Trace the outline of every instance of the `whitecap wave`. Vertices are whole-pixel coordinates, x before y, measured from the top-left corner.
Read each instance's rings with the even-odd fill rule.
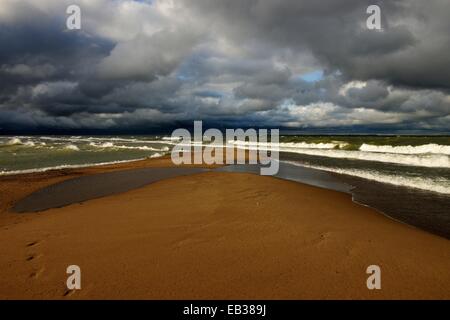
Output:
[[[393,163],[411,166],[432,167],[450,168],[450,157],[446,155],[428,154],[419,155],[409,154],[380,153],[372,152],[356,151],[334,150],[321,150],[299,149],[292,150],[280,148],[280,152],[287,152],[334,158],[349,159],[380,162]]]
[[[16,137],[10,139],[3,144],[3,146],[21,146],[32,147],[36,146],[35,142],[31,141],[32,140],[24,141],[20,138]]]
[[[23,143],[23,145],[28,147],[32,147],[36,146],[34,142],[32,141],[27,141]]]
[[[450,145],[428,144],[416,146],[406,145],[408,146],[402,146],[380,145],[372,145],[363,143],[358,150],[369,152],[387,153],[406,154],[439,154],[450,155]]]
[[[70,142],[91,142],[95,141],[100,143],[115,142],[133,143],[146,144],[161,144],[172,145],[176,143],[174,141],[164,140],[146,140],[131,138],[126,138],[112,137],[108,138],[102,137],[88,137],[84,138],[74,137],[54,137],[42,136],[38,139],[45,140],[55,141]]]
[[[124,160],[112,161],[108,162],[92,163],[81,164],[69,165],[61,165],[49,167],[37,168],[26,169],[22,170],[0,171],[0,176],[23,174],[35,173],[44,172],[52,170],[66,169],[79,168],[92,167],[105,165],[118,164],[143,160],[146,158],[137,158],[139,159]]]
[[[419,189],[427,191],[432,191],[437,193],[450,194],[450,182],[445,180],[443,181],[422,177],[410,177],[395,175],[381,173],[377,171],[368,169],[364,170],[358,169],[353,169],[333,168],[322,166],[301,164],[290,161],[284,161],[284,162],[299,166],[335,173],[348,175],[393,185]]]
[[[93,142],[92,142],[88,144],[90,145],[90,146],[98,148],[113,148],[114,146],[114,144],[110,142],[100,143],[97,144]]]
[[[335,142],[329,143],[316,143],[294,142],[280,142],[278,144],[280,148],[297,149],[334,149],[337,147],[342,147],[346,145],[346,143]],[[273,146],[277,143],[265,142],[255,142],[236,140],[229,140],[227,143],[230,145],[234,145],[240,147],[268,147]]]
[[[165,154],[160,153],[157,153],[153,154],[149,157],[152,158],[156,158],[161,157]]]
[[[287,147],[285,143],[280,143],[278,148],[280,152],[295,153],[316,156],[345,159],[370,161],[399,164],[411,166],[430,167],[435,167],[450,168],[450,156],[443,154],[435,154],[431,153],[419,154],[407,154],[387,153],[352,150],[342,150],[334,148],[326,148],[322,144],[322,148],[311,148],[311,146],[305,148],[288,145]],[[273,148],[276,150],[276,144],[266,143],[251,143],[243,141],[229,141],[229,143],[239,148],[245,148],[250,150],[258,148],[262,150]]]
[[[71,144],[67,144],[69,145],[65,145],[64,148],[66,150],[76,151],[80,151],[79,147],[75,145]]]
[[[181,139],[181,137],[162,137],[162,140],[169,141],[180,141]]]
[[[166,146],[162,148],[159,149],[148,146],[135,146],[115,145],[115,144],[111,142],[97,143],[91,142],[89,145],[96,148],[103,148],[121,149],[136,150],[149,151],[153,151],[164,152],[169,151],[169,148]]]
[[[11,146],[16,145],[22,145],[23,143],[20,138],[12,138],[6,142],[5,145]]]

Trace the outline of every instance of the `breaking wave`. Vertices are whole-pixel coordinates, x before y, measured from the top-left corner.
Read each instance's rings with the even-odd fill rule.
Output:
[[[148,158],[156,158],[161,157],[165,154],[160,153],[156,153],[152,155]]]
[[[4,171],[0,171],[0,176],[12,175],[21,174],[35,173],[44,172],[52,170],[64,169],[81,168],[97,166],[126,163],[143,160],[146,158],[137,158],[139,159],[123,160],[114,161],[95,163],[90,163],[71,165],[61,165],[49,167],[39,168],[26,169],[22,170]],[[154,154],[149,158],[155,158],[163,155],[158,154],[158,155]]]
[[[280,142],[279,145],[280,148],[295,149],[333,149],[339,147],[343,147],[347,144],[345,143],[334,142],[330,143],[316,143],[294,142]],[[240,147],[267,147],[274,146],[276,143],[266,142],[255,142],[235,140],[230,140],[226,143]]]
[[[111,142],[98,143],[90,142],[89,145],[96,148],[99,148],[106,149],[104,148],[121,149],[135,150],[152,151],[165,152],[169,151],[169,147],[164,147],[160,149],[147,146],[135,146],[115,145],[115,144]]]
[[[9,146],[16,145],[21,145],[23,144],[21,140],[22,139],[17,138],[13,138],[9,140],[4,144]]]
[[[75,137],[53,137],[43,136],[38,138],[42,140],[57,141],[82,142],[91,142],[96,141],[100,143],[105,143],[113,141],[113,142],[136,143],[144,144],[147,143],[162,144],[173,145],[175,141],[165,140],[167,139],[162,140],[158,140],[150,139],[152,140],[147,140],[132,138],[108,137],[89,137],[85,138]]]
[[[372,145],[363,143],[358,150],[369,152],[389,153],[404,154],[441,154],[450,155],[450,146],[448,145],[429,144],[417,146],[410,146],[412,145],[404,146],[377,145]]]
[[[64,147],[65,150],[76,151],[80,151],[79,147],[75,145],[71,144],[69,144],[65,146]]]
[[[24,142],[19,138],[11,138],[2,145],[5,146],[19,146],[34,147],[35,145],[35,143],[34,142],[29,140]]]
[[[424,177],[409,177],[382,173],[372,170],[333,168],[318,165],[300,164],[296,162],[288,161],[284,162],[299,166],[335,173],[348,175],[393,185],[419,189],[427,191],[431,191],[444,194],[450,194],[450,181],[437,181],[437,180]]]
[[[411,154],[404,154],[384,153],[357,151],[333,150],[320,151],[322,150],[313,150],[303,149],[291,150],[280,148],[280,151],[288,152],[311,155],[334,158],[349,159],[382,162],[399,164],[411,166],[432,167],[450,168],[450,157],[446,155],[428,154],[419,155]]]
[[[381,162],[423,167],[435,167],[450,168],[450,158],[447,154],[425,153],[418,153],[419,150],[429,150],[430,147],[420,149],[416,149],[416,154],[412,153],[408,154],[398,153],[391,153],[380,151],[359,151],[343,150],[335,148],[337,144],[326,144],[279,143],[279,151],[282,152],[294,153],[325,157],[334,158],[359,160]],[[256,143],[244,141],[229,141],[228,143],[236,146],[239,148],[245,148],[252,149],[259,148],[263,150],[266,148],[276,148],[276,144],[266,143]],[[364,149],[369,149],[368,144]],[[445,151],[447,149],[440,149]]]
[[[182,139],[179,137],[162,137],[162,140],[169,141],[178,141]]]

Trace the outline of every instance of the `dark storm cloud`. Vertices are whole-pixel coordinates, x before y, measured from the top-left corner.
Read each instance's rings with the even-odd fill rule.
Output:
[[[193,0],[189,3],[198,10],[199,14],[212,17],[210,23],[215,24],[230,36],[241,41],[251,38],[271,43],[276,48],[286,47],[295,50],[311,50],[316,58],[329,68],[343,71],[347,76],[366,80],[374,78],[385,80],[393,84],[426,87],[441,87],[450,88],[450,54],[450,39],[446,33],[450,28],[450,21],[445,17],[450,5],[449,1],[378,1],[382,11],[383,32],[374,32],[365,28],[366,17],[365,9],[375,1],[358,0],[336,1],[332,0],[312,1],[261,1],[257,0],[241,1],[203,1]]]
[[[101,38],[94,38],[82,32],[72,32],[65,29],[65,20],[61,17],[55,17],[44,15],[31,9],[27,11],[30,18],[22,22],[21,21],[5,24],[0,24],[0,41],[2,45],[0,50],[1,74],[28,80],[43,78],[50,80],[57,78],[75,76],[82,72],[87,70],[89,65],[98,62],[99,58],[107,54],[111,49],[113,44]],[[22,73],[18,65],[23,67]]]
[[[7,123],[23,126],[56,125],[51,116],[68,115],[91,108],[92,100],[77,89],[77,83],[89,74],[89,67],[110,51],[113,44],[103,39],[91,37],[83,33],[70,32],[65,29],[65,21],[64,16],[53,16],[26,4],[26,2],[18,2],[12,21],[0,21],[0,99],[1,103],[0,124]],[[48,121],[40,122],[45,115],[49,115]]]
[[[450,126],[450,39],[449,2],[444,0],[421,1],[415,0],[372,1],[366,0],[263,0],[190,0],[176,1],[156,0],[151,2],[94,0],[68,1],[64,0],[20,1],[5,0],[0,3],[0,130],[81,130],[142,131],[187,125],[197,118],[215,126],[311,128],[363,128],[370,131],[380,128],[392,130],[405,128],[448,131]],[[68,31],[65,27],[65,7],[76,2],[82,9],[82,31]],[[381,7],[383,31],[375,31],[366,29],[366,7],[376,3]],[[317,78],[303,77],[311,72],[318,74]]]

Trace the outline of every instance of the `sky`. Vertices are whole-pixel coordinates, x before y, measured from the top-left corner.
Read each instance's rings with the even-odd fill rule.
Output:
[[[148,133],[165,132],[180,127],[191,127],[194,120],[203,120],[205,127],[226,128],[273,128],[302,133],[450,133],[450,0],[392,0],[388,1],[364,0],[142,0],[0,0],[0,134],[21,133]],[[81,30],[68,30],[66,8],[74,3],[81,8]],[[377,4],[381,10],[381,30],[367,29],[367,6]]]

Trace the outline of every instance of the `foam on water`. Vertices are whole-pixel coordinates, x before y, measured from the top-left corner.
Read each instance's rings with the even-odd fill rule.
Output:
[[[65,169],[82,168],[89,167],[106,165],[117,164],[132,162],[146,159],[144,158],[140,158],[138,159],[126,160],[112,161],[108,162],[92,163],[79,164],[69,165],[61,165],[49,167],[39,168],[26,169],[22,170],[4,171],[0,171],[0,176],[14,175],[21,174],[35,173],[44,172],[52,170]]]
[[[347,144],[339,142],[325,143],[317,143],[295,142],[280,142],[278,147],[297,149],[333,149],[337,147],[342,147]],[[226,143],[240,147],[272,147],[277,145],[275,143],[267,142],[256,142],[246,141],[234,140],[230,140]]]
[[[98,144],[92,142],[90,143],[89,144],[89,145],[97,148],[113,148],[114,146],[115,145],[111,142],[107,142]]]
[[[353,151],[339,150],[329,150],[323,151],[319,150],[299,149],[292,150],[283,148],[280,148],[280,151],[327,157],[345,159],[353,159],[358,160],[382,162],[399,164],[411,166],[431,167],[450,168],[450,157],[446,155],[428,154],[419,155],[407,154],[382,153],[376,152]]]
[[[431,137],[407,138],[392,137],[387,140],[383,137],[348,137],[332,136],[330,137],[288,137],[289,141],[283,141],[278,144],[242,141],[228,141],[228,145],[222,145],[222,147],[234,146],[238,148],[268,150],[275,148],[281,152],[314,156],[318,159],[322,158],[335,159],[339,161],[352,160],[360,160],[362,166],[374,166],[370,162],[398,164],[410,167],[424,167],[442,169],[450,168],[450,145],[446,145],[448,141],[446,137],[435,138]],[[171,146],[179,143],[179,138],[166,136],[159,137],[151,136],[44,136],[38,137],[22,136],[14,137],[0,137],[0,143],[2,150],[4,164],[0,165],[0,169],[13,171],[17,168],[23,169],[37,164],[29,160],[34,154],[34,149],[42,160],[45,152],[49,152],[48,160],[41,163],[42,167],[53,167],[53,164],[59,164],[81,162],[91,163],[94,155],[103,157],[98,161],[121,160],[132,157],[136,158],[154,156],[168,152]],[[55,150],[62,150],[73,151],[63,158],[54,158]],[[190,146],[207,145],[201,142],[192,141]],[[405,145],[401,145],[401,139],[405,139]],[[388,144],[380,145],[380,143],[392,143]],[[22,162],[22,153],[24,157]],[[29,161],[29,164],[23,162]]]
[[[429,191],[445,194],[450,194],[450,182],[445,180],[441,181],[422,177],[409,177],[397,175],[393,175],[381,173],[374,170],[348,169],[338,168],[332,168],[318,165],[302,164],[290,161],[286,161],[284,162],[299,166],[330,172],[358,177],[383,183]]]
[[[37,145],[32,141],[30,140],[24,142],[19,138],[11,138],[2,145],[5,146],[20,146],[33,147]]]
[[[13,138],[9,140],[4,144],[7,145],[11,146],[14,145],[19,145],[23,144],[20,138]]]
[[[336,145],[332,146],[334,144],[307,144],[306,148],[302,147],[306,144],[290,143],[279,143],[279,152],[285,152],[303,154],[317,156],[342,159],[353,159],[358,160],[382,162],[399,164],[411,166],[429,167],[450,168],[450,157],[445,154],[426,153],[420,154],[409,154],[366,151],[348,150],[335,149]],[[271,148],[276,147],[276,144],[266,143],[256,143],[244,141],[229,141],[228,143],[237,147],[252,150],[259,148],[263,150]]]
[[[158,144],[163,144],[172,145],[176,143],[174,141],[164,140],[159,140],[151,139],[147,140],[132,138],[107,137],[89,137],[85,138],[71,137],[50,137],[44,136],[38,138],[42,140],[56,141],[60,141],[81,142],[89,142],[96,141],[106,143],[109,141],[129,143],[136,143],[143,144],[147,143]]]
[[[405,146],[375,145],[365,144],[365,143],[360,146],[359,150],[369,152],[391,153],[400,154],[427,154],[425,153],[433,154],[437,154],[450,155],[450,146],[447,145],[429,144],[417,146],[410,146],[412,145]]]
[[[105,148],[118,149],[138,150],[149,151],[157,151],[166,152],[170,150],[167,146],[162,148],[155,148],[148,146],[135,146],[117,145],[111,142],[99,143],[90,142],[89,145],[96,148],[107,149]]]
[[[80,151],[79,147],[73,144],[67,144],[69,145],[65,145],[64,148],[65,150],[76,151]]]
[[[173,142],[174,140],[175,142],[181,140],[181,138],[179,137],[162,137],[162,140],[169,141]]]

